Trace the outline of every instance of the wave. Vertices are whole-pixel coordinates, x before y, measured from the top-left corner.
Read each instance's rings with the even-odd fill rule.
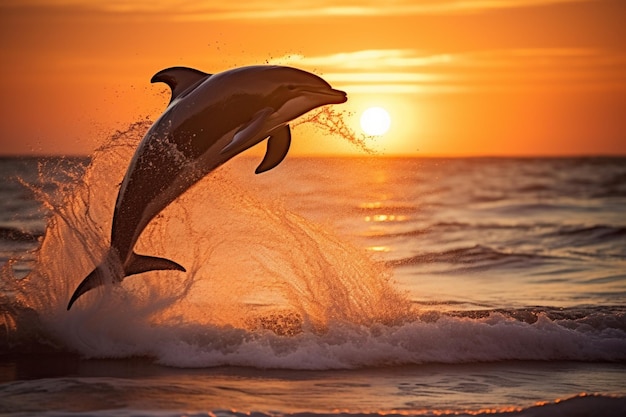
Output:
[[[464,265],[463,270],[473,269],[486,267],[509,266],[507,267],[518,266],[528,267],[531,264],[543,263],[559,258],[544,255],[528,253],[504,252],[482,245],[476,245],[469,247],[456,248],[443,251],[433,252],[428,252],[413,256],[395,260],[388,261],[386,264],[392,267],[398,267],[418,265],[433,263],[443,263],[451,265]]]
[[[387,230],[368,233],[366,237],[381,238],[395,238],[418,237],[425,235],[432,235],[437,236],[444,235],[451,232],[464,232],[477,233],[495,230],[500,231],[505,230],[513,230],[521,233],[539,230],[551,230],[560,226],[552,223],[498,223],[490,222],[480,223],[456,221],[440,221],[429,224],[417,228],[399,231]]]
[[[306,412],[281,414],[282,417],[314,417],[323,416],[360,417],[375,417],[379,416],[392,417],[407,417],[418,416],[422,417],[443,416],[467,417],[472,416],[507,417],[550,417],[562,415],[583,417],[587,416],[622,417],[626,412],[626,397],[591,394],[591,395],[583,393],[569,398],[552,402],[547,402],[527,407],[507,407],[467,411],[439,410],[421,410],[416,413],[410,411],[375,413],[352,413],[348,411],[339,413],[322,413]],[[219,417],[272,417],[276,415],[260,412],[238,412],[234,410],[216,410],[210,414]],[[184,413],[189,417],[204,416],[205,414]]]
[[[424,312],[424,320],[414,320],[398,326],[374,325],[367,327],[344,323],[334,323],[323,333],[314,333],[306,331],[287,338],[268,332],[227,332],[228,348],[215,343],[215,338],[203,341],[189,339],[195,332],[178,340],[175,346],[164,347],[157,355],[159,362],[170,366],[199,367],[226,365],[249,366],[260,368],[312,369],[343,369],[433,363],[465,363],[510,360],[567,360],[590,361],[626,361],[625,317],[617,318],[613,315],[575,320],[552,320],[544,314],[537,314],[534,324],[497,312],[491,312],[481,319],[462,316],[440,315],[436,320]],[[213,336],[224,336],[220,331]]]
[[[356,417],[374,417],[378,416],[393,417],[410,417],[453,416],[460,417],[467,416],[512,417],[550,417],[564,415],[586,417],[584,416],[622,417],[626,412],[626,397],[591,394],[591,395],[583,393],[566,399],[538,404],[528,407],[507,407],[467,411],[467,412],[452,410],[421,410],[416,413],[410,411],[375,413],[355,413],[347,412],[322,414],[311,412],[281,414],[282,417],[308,417],[329,416]],[[217,410],[210,413],[217,417],[272,417],[275,415],[261,412],[238,412],[234,410]],[[191,417],[205,415],[201,414],[184,414]]]
[[[43,236],[43,232],[33,232],[23,231],[15,228],[9,227],[4,227],[0,226],[0,239],[17,242],[36,242]]]
[[[148,357],[160,364],[181,368],[194,367],[241,366],[262,368],[325,370],[435,363],[453,364],[513,360],[601,361],[626,362],[626,308],[617,306],[563,309],[539,308],[526,309],[443,312],[421,305],[403,317],[404,322],[393,324],[374,322],[367,325],[343,320],[330,321],[324,329],[314,329],[298,314],[291,312],[260,313],[241,327],[179,322],[175,320],[157,324],[147,323],[130,311],[121,314],[102,309],[95,314],[86,312],[80,317],[74,317],[64,334],[51,335],[36,313],[23,311],[21,324],[1,348],[1,353],[53,352],[76,353],[93,358],[113,358]]]
[[[177,417],[182,415],[190,417],[318,417],[326,416],[331,417],[442,417],[450,416],[461,417],[478,416],[501,417],[540,417],[569,416],[590,417],[594,416],[613,417],[621,417],[626,414],[626,397],[622,396],[581,393],[571,397],[538,403],[528,406],[504,406],[466,410],[458,410],[453,407],[446,409],[425,408],[417,410],[353,411],[347,410],[287,412],[275,412],[229,409],[217,409],[199,412],[186,409],[180,410],[162,409],[156,410],[131,407],[119,408],[111,408],[111,404],[106,404],[106,409],[89,411],[82,409],[78,415],[86,417],[117,417],[140,416]],[[11,393],[19,397],[27,393],[32,398],[34,392],[54,398],[84,390],[91,384],[99,384],[98,391],[110,389],[111,380],[97,380],[93,382],[84,380],[44,380],[34,382],[26,381],[15,383],[10,388]],[[16,415],[23,417],[33,416],[42,417],[59,417],[68,415],[68,411],[51,411],[42,409],[35,412],[18,411]],[[172,388],[162,393],[168,399],[176,389]],[[13,400],[3,408],[10,413]],[[198,392],[183,393],[190,397],[198,396]],[[167,408],[175,408],[176,400]],[[128,382],[122,384],[127,388]],[[384,404],[379,407],[384,410]],[[332,404],[328,408],[332,410]]]
[[[560,228],[553,232],[545,234],[548,237],[556,237],[563,238],[563,245],[574,246],[582,246],[606,243],[626,238],[626,227],[620,226],[598,225],[584,226],[574,225],[569,225]]]
[[[583,245],[608,242],[626,237],[626,227],[619,225],[595,224],[573,224],[563,225],[558,223],[542,222],[535,221],[531,223],[517,222],[506,223],[484,222],[442,221],[438,221],[416,229],[397,232],[378,233],[375,237],[406,237],[417,236],[429,233],[438,234],[453,231],[470,231],[477,232],[491,230],[502,230],[533,231],[543,237],[556,238],[566,238],[577,239]],[[395,211],[386,208],[382,211]]]
[[[495,267],[538,266],[564,261],[571,262],[589,259],[610,261],[623,259],[626,240],[626,227],[600,224],[592,225],[560,225],[548,223],[526,224],[504,224],[492,223],[476,224],[468,222],[438,222],[429,226],[390,233],[376,233],[367,236],[377,238],[426,238],[437,243],[438,236],[448,236],[455,233],[470,237],[477,241],[489,241],[490,233],[502,236],[510,230],[514,232],[514,240],[507,242],[500,242],[500,246],[507,246],[506,250],[495,249],[488,244],[478,244],[467,247],[459,247],[437,251],[428,251],[409,257],[391,260],[388,265],[394,267],[438,263],[446,263],[453,266],[463,265],[463,270],[491,266]],[[522,252],[516,248],[522,244],[528,252]]]

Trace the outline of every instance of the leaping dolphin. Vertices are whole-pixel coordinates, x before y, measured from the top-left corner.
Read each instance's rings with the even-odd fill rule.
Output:
[[[236,155],[268,138],[266,155],[255,172],[260,173],[274,168],[285,158],[291,142],[290,121],[320,106],[346,102],[346,92],[333,89],[328,83],[316,75],[294,68],[279,66],[249,66],[230,70],[213,75],[185,67],[174,67],[162,70],[152,77],[151,82],[164,82],[171,88],[172,96],[169,105],[161,116],[151,127],[137,148],[120,187],[113,216],[110,247],[103,261],[82,281],[73,294],[67,306],[68,310],[82,294],[108,281],[120,282],[127,276],[154,270],[186,270],[180,264],[167,259],[137,254],[133,249],[141,233],[154,217],[201,178]]]

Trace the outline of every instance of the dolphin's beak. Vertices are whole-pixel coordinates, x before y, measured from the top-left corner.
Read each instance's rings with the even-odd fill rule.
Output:
[[[347,95],[348,94],[343,91],[334,89],[332,89],[325,95],[327,95],[334,99],[330,104],[339,104],[343,103],[347,101]]]

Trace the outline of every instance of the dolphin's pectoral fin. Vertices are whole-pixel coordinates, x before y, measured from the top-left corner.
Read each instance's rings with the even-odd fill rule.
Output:
[[[212,75],[192,68],[184,67],[172,67],[160,71],[153,76],[151,80],[152,83],[160,82],[164,82],[171,88],[172,94],[170,102],[174,100],[182,93],[192,86],[209,77]]]
[[[245,145],[248,140],[252,139],[256,136],[261,133],[265,122],[270,115],[274,113],[274,108],[267,107],[255,113],[250,122],[237,131],[229,144],[224,147],[220,153],[224,154],[241,146]]]
[[[291,141],[290,125],[285,125],[284,127],[274,130],[268,140],[266,153],[264,159],[255,171],[256,175],[269,170],[277,166],[287,155]]]
[[[128,264],[124,269],[125,276],[128,276],[154,270],[176,270],[186,272],[186,269],[177,263],[168,259],[150,256],[140,255],[133,252],[130,262]]]

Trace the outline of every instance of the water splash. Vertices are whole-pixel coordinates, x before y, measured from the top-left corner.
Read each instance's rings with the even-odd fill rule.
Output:
[[[137,252],[172,259],[186,267],[188,272],[158,271],[129,277],[120,285],[104,286],[83,296],[69,313],[64,308],[76,285],[100,262],[108,247],[113,210],[118,189],[133,153],[151,122],[145,119],[115,134],[92,155],[91,163],[81,177],[73,177],[71,182],[60,184],[55,194],[31,185],[32,190],[50,212],[47,229],[37,254],[37,264],[26,278],[17,281],[6,267],[2,273],[4,284],[14,296],[14,311],[7,313],[5,319],[7,334],[16,334],[36,321],[41,324],[39,339],[92,356],[154,355],[154,343],[168,344],[184,338],[189,341],[252,337],[257,332],[284,335],[325,333],[333,322],[369,326],[375,323],[393,323],[405,318],[410,304],[391,284],[389,273],[361,250],[341,240],[332,232],[286,209],[277,201],[248,186],[254,175],[227,164],[199,182],[157,216],[145,230],[137,244]],[[340,135],[350,136],[335,114],[330,118],[313,117],[309,122],[338,127]]]
[[[367,145],[367,140],[374,137],[362,134],[358,135],[346,122],[346,118],[351,115],[345,111],[339,111],[329,106],[323,106],[298,118],[295,122],[291,124],[293,128],[305,123],[312,124],[323,133],[339,137],[349,142],[359,150],[367,154],[372,155],[376,154],[376,151]]]

